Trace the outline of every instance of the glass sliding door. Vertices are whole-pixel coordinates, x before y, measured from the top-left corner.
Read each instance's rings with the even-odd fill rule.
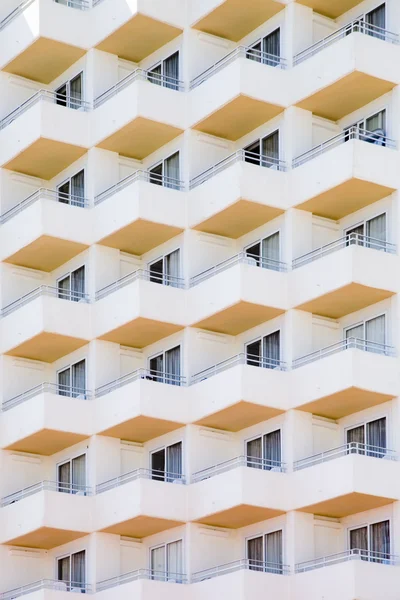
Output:
[[[353,553],[360,556],[362,560],[368,560],[368,530],[367,526],[366,526],[350,530],[350,550],[354,551]]]
[[[180,276],[180,250],[178,249],[166,255],[164,259],[164,270],[165,274],[164,279],[164,284],[168,286],[177,287],[179,282],[177,280]]]
[[[180,378],[180,364],[181,360],[180,355],[180,346],[178,346],[165,352],[165,382],[172,385],[180,386],[181,383]]]
[[[166,455],[165,448],[159,450],[152,453],[151,455],[151,459],[152,479],[155,480],[164,481],[165,479]]]
[[[248,257],[248,260],[249,264],[253,264],[255,266],[260,266],[261,262],[261,243],[259,242],[251,246],[246,248],[245,251],[246,257]]]
[[[385,417],[366,423],[366,436],[368,448],[367,451],[367,455],[372,457],[381,458],[385,456],[387,447],[386,432],[386,418]]]
[[[76,110],[82,107],[83,84],[83,74],[81,73],[73,78],[70,82],[70,107]]]
[[[71,591],[81,592],[84,590],[86,581],[86,551],[82,551],[72,554],[71,559]]]
[[[272,66],[276,66],[280,62],[271,57],[280,57],[281,53],[280,48],[280,30],[279,28],[267,36],[263,40],[263,53],[264,51],[263,60],[264,64]]]
[[[166,550],[165,545],[157,548],[153,548],[151,551],[151,576],[153,580],[165,581],[166,577]]]
[[[68,181],[57,187],[57,196],[58,202],[68,204],[70,203],[70,182],[68,179]]]
[[[281,430],[277,430],[263,436],[263,467],[265,470],[269,470],[273,469],[281,471]]]
[[[164,382],[164,358],[163,354],[158,355],[158,356],[151,358],[149,362],[150,370],[150,375],[152,380],[158,382]]]
[[[174,444],[167,447],[166,455],[167,477],[167,481],[173,482],[182,480],[182,442],[178,442]]]
[[[165,181],[164,186],[168,188],[175,189],[179,189],[180,185],[179,183],[180,177],[180,164],[179,151],[164,160],[164,171]]]
[[[263,454],[262,440],[261,436],[252,440],[246,441],[246,450],[247,466],[253,468],[262,469],[263,465],[262,452]]]
[[[82,360],[72,365],[71,369],[72,391],[72,397],[85,399],[86,395],[86,361]]]
[[[386,335],[385,332],[386,327],[385,322],[385,314],[372,319],[365,322],[365,338],[367,342],[366,349],[368,351],[380,354],[384,354],[385,352]]]
[[[262,154],[261,165],[266,167],[278,169],[279,165],[279,158],[280,154],[279,145],[279,131],[275,131],[275,132],[262,139]]]
[[[166,547],[167,569],[167,580],[171,582],[182,583],[183,566],[182,539],[174,542],[168,543]]]
[[[348,450],[348,453],[354,453],[365,454],[365,429],[364,424],[347,430],[346,434],[347,444],[351,444]]]
[[[273,369],[280,365],[280,331],[277,331],[263,338],[263,354],[262,367],[267,368]]]
[[[264,569],[264,540],[263,535],[255,538],[249,539],[247,541],[247,553],[248,565],[250,570],[263,571]]]
[[[86,495],[86,454],[77,457],[72,460],[72,493],[82,495]]]
[[[347,341],[347,347],[352,349],[355,345],[362,348],[364,345],[364,324],[360,324],[353,327],[348,328],[345,332],[345,336]]]
[[[385,40],[385,33],[381,30],[386,30],[386,7],[385,3],[365,14],[365,22],[367,25],[366,29],[366,33],[374,37]]]
[[[261,151],[261,145],[259,140],[244,148],[244,158],[245,162],[247,162],[251,164],[260,165]]]
[[[179,52],[177,52],[172,55],[163,61],[164,79],[164,83],[165,87],[175,90],[179,90]]]
[[[267,534],[265,542],[266,551],[265,549],[266,559],[266,566],[265,570],[270,573],[281,574],[283,569],[283,559],[282,536],[282,530],[280,530],[275,532]]]
[[[391,549],[390,544],[390,524],[388,520],[370,525],[370,541],[371,561],[373,562],[386,563],[390,558]]]
[[[64,493],[71,493],[71,465],[70,461],[67,462],[62,464],[58,466],[58,484],[57,488],[59,492]]]
[[[259,367],[261,366],[261,340],[257,340],[257,341],[250,343],[246,345],[246,364]]]
[[[83,206],[84,202],[85,190],[84,172],[83,170],[71,177],[71,205],[76,206]]]
[[[366,222],[366,235],[368,239],[366,243],[367,247],[375,249],[380,250],[384,249],[384,244],[386,241],[386,232],[387,228],[386,221],[386,212],[371,219]]]
[[[71,396],[71,370],[68,366],[68,368],[58,372],[58,384],[57,391],[58,395],[63,396]]]
[[[82,266],[71,273],[71,300],[77,302],[85,297],[85,266]]]
[[[71,587],[70,583],[71,583],[71,556],[67,556],[57,560],[57,577],[59,582],[63,582],[65,585],[66,591],[70,591]]]
[[[68,300],[72,299],[71,298],[71,276],[69,275],[57,281],[58,298]]]
[[[272,235],[262,240],[262,266],[271,270],[275,270],[279,271],[280,249],[280,235],[278,231]]]

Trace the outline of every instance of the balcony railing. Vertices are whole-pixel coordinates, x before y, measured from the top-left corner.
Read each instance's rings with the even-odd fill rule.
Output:
[[[285,171],[287,170],[287,163],[276,157],[271,157],[252,152],[242,149],[240,149],[193,178],[189,183],[189,189],[192,190],[226,169],[237,162],[246,162],[258,166],[268,168],[272,170]]]
[[[143,579],[168,582],[170,583],[185,584],[189,582],[185,574],[161,571],[150,569],[139,569],[134,571],[96,583],[96,592],[98,592],[128,583]]]
[[[69,7],[81,10],[87,10],[91,8],[89,0],[52,0],[56,3]]]
[[[367,340],[350,337],[304,356],[294,360],[292,364],[292,368],[297,368],[323,358],[348,349],[354,349],[393,357],[396,356],[395,348],[391,346]]]
[[[4,402],[1,407],[1,411],[5,412],[27,401],[32,398],[45,393],[85,400],[89,400],[93,397],[92,392],[86,389],[70,386],[44,382],[23,393],[16,396]]]
[[[366,23],[361,17],[351,22],[294,56],[293,63],[294,66],[300,63],[335,43],[340,39],[344,38],[353,33],[359,33],[371,36],[375,38],[395,44],[399,44],[399,35],[386,30],[369,23]]]
[[[191,90],[197,87],[227,66],[239,58],[246,58],[250,60],[274,67],[278,67],[282,69],[287,68],[287,61],[282,57],[263,52],[252,47],[239,46],[193,79],[189,85],[189,89]]]
[[[102,483],[96,486],[96,494],[104,492],[121,486],[127,483],[140,479],[153,480],[176,484],[185,484],[186,480],[183,474],[164,471],[153,469],[148,469],[140,468]]]
[[[323,463],[342,457],[355,454],[370,457],[394,461],[399,460],[399,455],[394,451],[386,448],[378,447],[357,442],[351,442],[344,445],[297,461],[293,463],[293,471],[299,470]]]
[[[85,293],[65,290],[50,286],[42,285],[13,302],[8,305],[1,310],[1,316],[4,317],[17,310],[39,297],[44,296],[49,296],[68,301],[89,303],[90,301],[89,295]]]
[[[258,561],[253,559],[242,559],[235,561],[191,574],[191,583],[197,583],[205,580],[243,570],[249,570],[280,575],[287,575],[291,572],[289,566],[279,563]]]
[[[302,562],[295,565],[295,572],[300,573],[353,560],[360,560],[387,565],[400,565],[400,557],[388,553],[384,553],[360,549],[351,549],[338,553],[319,558],[309,561]]]
[[[24,11],[28,6],[32,4],[35,0],[23,0],[20,4],[3,19],[0,23],[0,31],[8,25]],[[68,6],[74,8],[82,10],[86,10],[90,8],[89,0],[53,0],[54,2]]]
[[[55,201],[60,203],[83,208],[89,208],[89,200],[82,197],[44,188],[40,188],[22,201],[4,213],[0,217],[0,224],[4,224],[18,214],[36,202],[43,199]]]
[[[362,129],[357,126],[352,126],[340,133],[308,151],[295,158],[292,163],[292,167],[296,168],[322,154],[350,140],[359,140],[376,145],[393,149],[397,149],[397,142],[385,136],[382,130],[370,131]]]
[[[106,200],[106,199],[122,190],[136,181],[143,181],[168,188],[181,191],[185,189],[185,185],[183,181],[173,178],[142,170],[138,170],[107,189],[95,197],[94,202],[95,206]]]
[[[384,240],[381,240],[356,233],[350,233],[341,238],[314,250],[293,260],[292,267],[294,269],[319,259],[346,247],[355,245],[380,251],[392,254],[397,254],[397,246]]]
[[[203,370],[190,377],[190,384],[192,385],[209,378],[215,375],[238,365],[248,365],[266,369],[284,371],[288,370],[287,364],[283,361],[276,359],[265,357],[260,357],[242,353],[229,358],[213,366]]]
[[[150,369],[140,368],[128,374],[102,386],[101,386],[95,390],[95,397],[98,398],[135,381],[140,379],[177,386],[186,386],[186,377],[177,374],[167,373],[156,371]]]
[[[172,276],[160,273],[153,273],[148,270],[139,269],[102,288],[97,292],[95,297],[97,301],[122,288],[138,280],[142,280],[171,287],[183,289],[185,288],[185,280],[182,278]]]
[[[196,483],[235,469],[242,467],[246,467],[261,470],[275,472],[286,472],[286,466],[283,462],[274,460],[248,456],[240,456],[212,466],[197,472],[193,473],[190,479],[190,483]]]
[[[48,579],[43,579],[33,583],[23,586],[14,589],[0,594],[0,600],[12,600],[16,598],[37,592],[41,590],[50,590],[68,592],[88,593],[92,593],[92,585],[80,582],[63,581]]]
[[[47,491],[71,494],[72,495],[87,496],[92,495],[91,488],[85,485],[81,485],[70,483],[47,481],[43,481],[6,496],[1,499],[0,506],[3,507],[10,505],[30,496],[43,491]]]

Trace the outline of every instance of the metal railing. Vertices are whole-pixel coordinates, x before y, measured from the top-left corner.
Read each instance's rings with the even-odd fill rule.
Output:
[[[20,4],[5,17],[0,23],[0,31],[8,25],[24,11],[28,6],[32,4],[35,0],[23,0]],[[52,0],[56,3],[62,4],[70,7],[82,10],[86,10],[90,8],[89,0]]]
[[[310,363],[343,351],[349,349],[355,349],[387,356],[396,356],[395,348],[391,346],[363,339],[349,337],[319,350],[294,360],[292,363],[292,368],[297,368]]]
[[[231,562],[208,569],[193,573],[191,577],[191,583],[197,583],[205,580],[243,570],[252,570],[272,574],[283,575],[287,575],[290,573],[290,569],[288,565],[281,564],[279,563],[258,561],[253,559],[242,559]]]
[[[113,391],[140,379],[177,386],[186,386],[186,377],[180,375],[161,372],[143,368],[139,368],[131,373],[119,378],[100,387],[95,390],[95,397],[97,398],[105,395]]]
[[[92,494],[91,488],[89,486],[70,483],[47,481],[43,481],[3,497],[0,502],[0,506],[3,507],[10,505],[30,496],[43,491],[47,491],[71,494],[72,495],[87,496]]]
[[[399,456],[395,451],[385,448],[365,444],[357,442],[350,442],[339,447],[304,458],[293,463],[293,471],[300,470],[316,465],[324,463],[341,457],[355,454],[382,459],[394,461],[399,460]]]
[[[226,169],[237,162],[245,162],[274,170],[283,171],[287,171],[287,163],[275,157],[270,157],[256,153],[250,152],[244,149],[240,149],[201,173],[189,181],[189,190],[192,190]]]
[[[397,148],[397,142],[387,137],[381,133],[381,129],[374,132],[359,128],[358,126],[352,126],[340,133],[308,151],[300,155],[293,160],[292,167],[296,168],[322,154],[334,148],[351,140],[358,140],[377,145],[393,149]]]
[[[218,363],[191,376],[190,381],[190,385],[198,383],[235,366],[244,364],[252,366],[274,370],[286,371],[288,369],[287,364],[283,361],[266,357],[262,357],[241,353]]]
[[[4,402],[1,406],[1,411],[5,412],[43,393],[48,393],[83,400],[89,400],[93,397],[92,392],[86,389],[70,386],[52,383],[44,382]]]
[[[240,456],[234,458],[201,470],[192,474],[190,479],[190,483],[196,483],[235,469],[242,467],[246,467],[261,470],[282,473],[286,471],[286,465],[280,461],[249,456]]]
[[[154,469],[149,469],[139,468],[104,482],[96,486],[96,494],[102,493],[109,490],[119,487],[127,483],[140,479],[153,480],[177,484],[185,484],[186,480],[184,474],[170,472]]]
[[[239,46],[233,50],[197,76],[190,82],[189,87],[190,91],[194,89],[210,78],[224,68],[239,58],[244,58],[267,65],[283,69],[287,67],[287,62],[284,58],[257,50],[255,48],[243,46]]]
[[[94,202],[95,206],[104,201],[111,196],[122,190],[136,181],[143,181],[167,188],[181,191],[185,189],[185,185],[183,181],[173,178],[142,170],[137,170],[132,174],[124,178],[117,183],[111,186],[95,197]]]
[[[82,10],[87,10],[91,8],[89,0],[53,0],[54,2],[68,7],[77,9]]]
[[[312,560],[299,563],[295,565],[295,573],[301,573],[316,569],[341,563],[353,560],[359,560],[388,565],[400,565],[400,558],[396,555],[361,549],[351,549],[348,550]]]
[[[97,301],[122,288],[138,280],[142,280],[170,287],[185,289],[185,280],[182,278],[172,276],[160,273],[152,273],[150,270],[138,269],[96,292],[95,299]]]
[[[79,302],[89,303],[90,299],[88,294],[84,293],[59,289],[55,287],[45,285],[41,285],[5,307],[1,311],[1,316],[4,317],[24,306],[40,296],[49,296],[78,303]]]
[[[351,22],[307,48],[303,51],[294,56],[293,61],[294,66],[308,59],[331,45],[353,33],[359,33],[367,35],[395,44],[399,44],[399,35],[386,30],[371,24],[367,23],[361,17]]]
[[[43,199],[47,199],[61,203],[82,208],[89,208],[89,200],[82,197],[64,193],[59,191],[51,190],[45,188],[41,188],[31,194],[26,198],[0,216],[0,225],[5,223],[24,210],[29,207],[37,201]]]
[[[85,593],[89,594],[92,593],[92,586],[86,583],[57,580],[47,579],[42,579],[30,584],[19,587],[9,591],[4,592],[0,594],[0,600],[13,600],[16,598],[30,594],[38,591],[46,589],[58,591],[75,592]]]
[[[292,264],[292,268],[295,269],[335,252],[343,248],[354,245],[377,250],[392,254],[397,254],[397,246],[384,240],[381,240],[353,232],[342,237],[332,242],[314,250],[293,260]]]
[[[96,583],[96,592],[98,592],[114,587],[142,579],[169,582],[167,583],[188,584],[188,579],[185,574],[161,571],[150,569],[139,569],[134,571]]]

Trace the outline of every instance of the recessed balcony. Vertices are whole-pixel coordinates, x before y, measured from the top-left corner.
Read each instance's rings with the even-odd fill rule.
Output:
[[[397,170],[398,154],[394,141],[367,131],[362,132],[357,127],[352,127],[293,160],[293,170],[291,174],[291,194],[293,206],[299,209],[308,211],[322,217],[338,220],[392,194],[397,188]],[[335,169],[331,168],[335,163]]]
[[[182,232],[186,226],[186,196],[183,191],[183,183],[166,176],[150,176],[149,172],[139,170],[110,187],[95,198],[94,218],[95,238],[97,243],[124,251],[132,254],[141,255],[155,247],[160,245]]]
[[[41,286],[2,309],[1,331],[2,335],[2,353],[25,358],[47,362],[52,362],[74,351],[88,343],[91,338],[91,307],[85,294],[80,294],[74,297],[72,292],[71,301],[60,297],[59,289],[46,286]]]
[[[273,158],[259,157],[260,165],[252,164],[250,160],[250,153],[240,150],[208,169],[191,180],[188,201],[189,226],[194,229],[235,239],[259,227],[282,214],[289,205],[286,189],[287,180],[286,163]],[[267,188],[271,191],[267,196],[263,191]]]
[[[311,8],[316,12],[328,17],[332,19],[335,19],[345,13],[359,4],[359,0],[337,0],[333,3],[329,0],[297,0],[301,5],[307,6]]]
[[[74,101],[69,106],[65,106],[65,96],[45,90],[40,90],[29,99],[0,121],[0,165],[4,168],[42,179],[49,180],[84,155],[89,147],[89,129],[88,104],[82,100]],[[53,127],[56,122],[58,127]]]
[[[190,422],[188,411],[187,390],[185,378],[175,376],[168,378],[163,382],[146,369],[138,370],[96,389],[95,431],[108,436],[135,442],[142,443],[175,430]],[[174,385],[168,383],[169,378]]]
[[[103,600],[123,600],[128,596],[140,600],[151,600],[154,598],[164,598],[170,594],[176,600],[185,600],[187,597],[187,588],[184,584],[188,583],[188,578],[185,574],[156,571],[156,572],[151,569],[139,569],[96,583],[96,594]]]
[[[3,402],[0,432],[0,446],[8,450],[45,455],[51,455],[75,444],[92,435],[93,431],[93,405],[91,393],[86,390],[75,389],[51,383],[43,383],[38,386]]]

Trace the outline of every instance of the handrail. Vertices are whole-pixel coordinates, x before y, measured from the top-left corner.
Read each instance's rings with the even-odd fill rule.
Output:
[[[1,406],[1,411],[5,412],[27,401],[32,398],[41,394],[47,393],[83,400],[89,400],[93,398],[92,392],[86,389],[66,385],[44,382],[6,401],[5,400]]]
[[[33,583],[9,590],[0,594],[0,600],[12,600],[18,597],[26,595],[44,589],[50,589],[58,591],[66,591],[73,592],[79,589],[83,592],[88,594],[92,593],[92,585],[85,583],[59,580],[43,579]]]
[[[75,302],[80,302],[89,303],[90,299],[88,294],[82,292],[76,292],[72,290],[64,290],[51,286],[41,285],[8,305],[1,310],[1,316],[5,317],[38,297],[43,296],[51,296],[60,299]]]
[[[297,65],[318,53],[338,40],[348,36],[353,33],[359,33],[367,35],[395,44],[399,44],[399,35],[386,30],[369,23],[366,23],[362,18],[358,18],[347,24],[299,53],[294,56],[293,61],[293,66]]]
[[[238,58],[246,58],[267,65],[284,69],[287,67],[287,62],[284,58],[257,50],[250,46],[238,46],[222,58],[216,62],[193,79],[189,85],[189,90],[193,90],[207,80],[226,66],[230,64]]]
[[[320,557],[313,560],[301,562],[295,565],[295,573],[301,573],[331,565],[337,564],[351,560],[360,560],[389,565],[400,565],[400,558],[395,555],[368,550],[360,549],[350,549],[345,551],[326,556],[327,557]]]
[[[54,190],[44,188],[40,188],[31,194],[23,200],[0,216],[0,225],[5,223],[40,199],[49,199],[60,203],[83,208],[89,208],[89,200],[82,197]]]
[[[392,243],[356,233],[352,232],[330,243],[320,247],[293,260],[292,264],[292,268],[295,269],[328,255],[338,250],[346,247],[355,245],[367,248],[374,249],[392,254],[397,254],[397,246]]]
[[[138,170],[124,178],[117,183],[111,186],[96,196],[94,200],[94,204],[95,206],[106,200],[106,199],[130,185],[130,184],[140,180],[162,186],[169,189],[179,190],[181,191],[185,189],[185,184],[183,181],[173,178],[142,170]]]
[[[23,0],[20,4],[5,17],[0,23],[0,31],[3,29],[23,12],[23,10],[36,0]],[[68,4],[66,3],[58,2],[58,0],[52,0],[56,3],[63,4],[72,8],[76,8],[82,10],[86,10],[90,8],[89,0],[68,0]]]
[[[95,297],[96,301],[97,301],[122,288],[138,280],[142,280],[151,282],[169,287],[184,289],[185,287],[185,280],[182,278],[160,273],[152,273],[150,270],[138,269],[134,271],[97,291]]]
[[[355,349],[380,354],[387,356],[396,356],[395,347],[384,344],[382,344],[368,340],[351,337],[340,341],[296,359],[292,363],[292,368],[294,369],[305,365],[320,359],[348,349]]]
[[[394,451],[386,448],[374,446],[357,442],[350,442],[344,445],[305,458],[294,462],[293,467],[294,471],[300,470],[338,458],[354,454],[394,461],[399,460],[399,455]]]
[[[185,484],[186,482],[185,476],[181,473],[176,473],[153,469],[139,468],[104,482],[96,486],[96,494],[102,493],[109,490],[119,487],[127,483],[140,479],[153,480],[177,484]]]
[[[288,368],[286,363],[280,360],[266,357],[253,356],[253,355],[241,353],[218,363],[191,376],[190,381],[190,386],[200,382],[237,365],[244,364],[260,368],[264,368],[272,370],[286,371]]]
[[[373,131],[372,132],[353,125],[336,135],[308,151],[296,157],[292,162],[292,167],[296,168],[327,151],[351,140],[358,140],[393,149],[397,148],[397,142],[387,137],[381,133],[381,130]]]
[[[134,581],[141,579],[146,579],[150,580],[163,581],[171,583],[184,584],[188,584],[188,579],[186,575],[181,573],[175,573],[167,571],[161,571],[150,569],[140,569],[130,572],[96,583],[96,592],[98,592]]]
[[[211,568],[196,572],[191,575],[191,583],[195,583],[240,570],[252,570],[266,573],[282,575],[288,575],[290,572],[290,566],[280,563],[258,561],[254,559],[241,559]]]
[[[87,10],[91,8],[90,5],[89,0],[53,0],[54,2],[71,8],[75,8],[81,10]]]
[[[239,456],[234,458],[217,464],[193,473],[190,479],[190,483],[196,483],[235,469],[242,467],[246,467],[261,470],[282,473],[286,471],[286,465],[281,461],[277,461],[270,459],[265,459],[257,457],[247,456]]]
[[[161,372],[143,368],[140,368],[128,374],[113,381],[101,386],[95,390],[95,397],[98,398],[135,381],[140,379],[160,383],[178,386],[186,386],[186,377],[180,375]]]
[[[0,502],[0,506],[3,507],[10,505],[42,491],[47,491],[63,493],[67,493],[72,495],[87,496],[92,495],[92,491],[89,486],[70,483],[49,481],[42,481],[17,491],[2,498]]]
[[[192,190],[222,171],[226,169],[233,164],[240,161],[246,162],[254,165],[272,169],[272,170],[285,171],[287,170],[287,163],[275,157],[270,157],[242,149],[240,149],[217,163],[190,180],[189,185],[189,190]]]

